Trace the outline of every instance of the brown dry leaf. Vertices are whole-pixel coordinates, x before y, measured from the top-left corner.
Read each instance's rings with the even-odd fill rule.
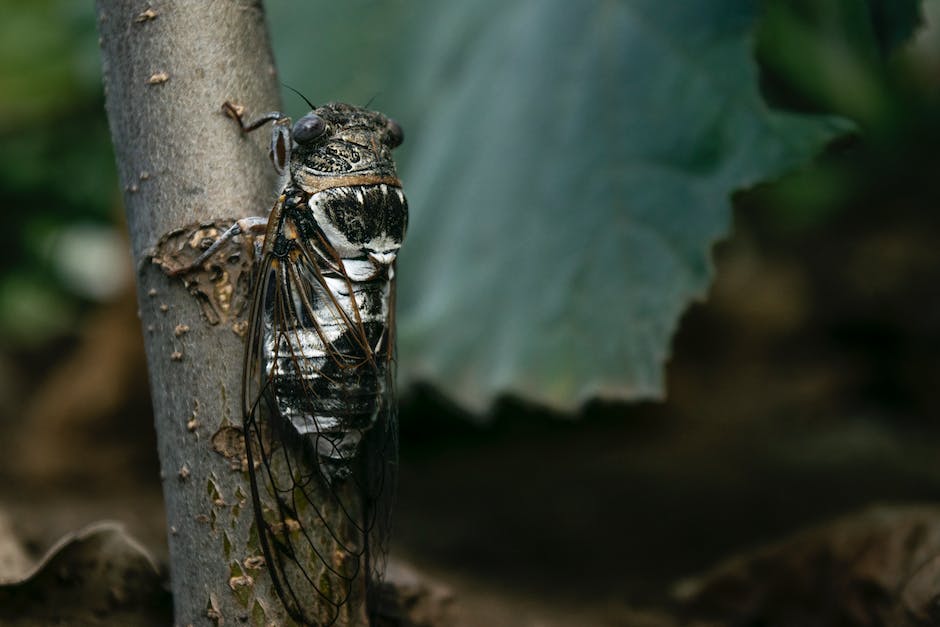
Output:
[[[20,540],[14,532],[12,524],[6,515],[0,512],[0,585],[5,583],[18,581],[25,577],[31,568],[32,564]]]
[[[823,525],[747,555],[734,558],[701,577],[679,584],[676,593],[687,616],[699,620],[721,620],[733,625],[764,625],[776,627],[906,627],[938,625],[937,602],[940,590],[940,506],[910,506],[906,507],[879,507]]]
[[[139,543],[127,534],[122,525],[111,522],[98,522],[61,539],[33,569],[19,580],[0,586],[0,623],[7,626],[26,627],[64,624],[71,625],[102,626],[135,625],[143,627],[172,624],[171,601],[153,559]]]
[[[444,627],[453,624],[453,594],[447,586],[438,582],[431,581],[412,567],[400,561],[390,561],[381,593],[379,613],[382,625],[401,627]]]

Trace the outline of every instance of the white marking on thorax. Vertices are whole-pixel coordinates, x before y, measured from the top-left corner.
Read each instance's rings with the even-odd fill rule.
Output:
[[[308,201],[308,205],[316,222],[327,239],[340,256],[345,259],[353,259],[370,253],[374,255],[384,255],[389,259],[388,263],[393,262],[401,244],[400,240],[384,232],[378,234],[370,240],[360,244],[351,243],[344,233],[334,225],[325,212],[323,204],[329,200],[329,189],[313,194]],[[361,189],[355,188],[355,195],[360,205],[364,204],[364,197]],[[359,274],[365,277],[353,280],[365,280],[369,275]],[[383,183],[382,188],[387,196],[387,187]],[[401,190],[396,190],[399,196],[402,197]]]

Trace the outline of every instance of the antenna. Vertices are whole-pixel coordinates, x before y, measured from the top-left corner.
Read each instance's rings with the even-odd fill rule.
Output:
[[[282,82],[281,84],[286,88],[290,90],[302,98],[309,106],[311,110],[316,109],[316,105],[315,105],[308,100],[306,96],[296,89]]]

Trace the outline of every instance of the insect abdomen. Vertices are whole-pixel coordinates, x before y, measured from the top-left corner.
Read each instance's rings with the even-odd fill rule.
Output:
[[[320,437],[316,447],[320,455],[338,461],[351,459],[364,432],[374,424],[385,404],[388,352],[387,342],[389,281],[384,277],[366,281],[344,283],[344,291],[334,286],[331,297],[323,289],[313,290],[305,306],[303,302],[295,303],[295,308],[306,313],[295,318],[298,325],[279,335],[275,354],[273,338],[266,348],[279,414],[289,421],[296,434]],[[361,331],[354,334],[347,321],[352,321]]]

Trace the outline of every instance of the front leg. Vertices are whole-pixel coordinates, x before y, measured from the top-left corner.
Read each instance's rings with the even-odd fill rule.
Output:
[[[283,113],[275,111],[265,113],[250,122],[245,122],[244,117],[245,109],[240,105],[235,104],[229,101],[225,101],[222,106],[222,111],[229,117],[238,123],[242,133],[247,133],[257,129],[269,122],[273,122],[273,125],[269,156],[278,174],[283,176],[286,172],[290,159],[292,143],[291,130],[291,119]]]

